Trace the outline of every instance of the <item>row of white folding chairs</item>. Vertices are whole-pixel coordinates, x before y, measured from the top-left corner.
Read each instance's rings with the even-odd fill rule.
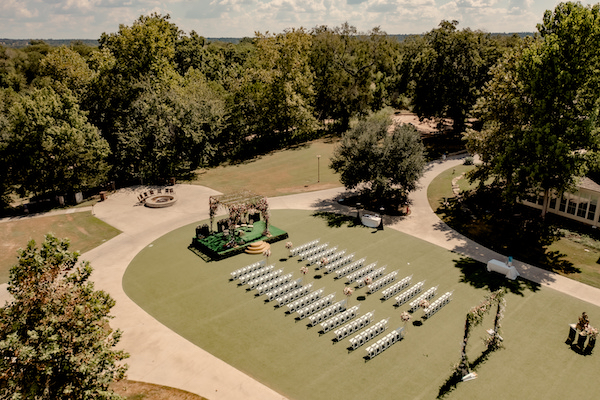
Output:
[[[385,286],[386,286],[395,280],[397,276],[398,272],[399,271],[393,271],[388,274],[382,278],[375,281],[369,285],[368,284],[368,288],[367,293],[372,294],[376,292]]]
[[[239,279],[240,283],[245,284],[251,280],[255,279],[261,276],[268,274],[268,273],[273,271],[275,266],[274,264],[272,265],[268,265],[248,273],[240,276]]]
[[[289,251],[291,256],[295,256],[302,252],[307,250],[318,245],[320,239],[316,239],[296,247],[291,248]]]
[[[334,263],[338,261],[343,258],[346,252],[345,248],[344,250],[335,253],[328,256],[324,256],[326,260],[324,264],[321,259],[317,260],[314,264],[316,265],[316,269],[320,269],[323,265],[327,265],[331,263]]]
[[[359,311],[360,304],[354,306],[347,310],[321,323],[321,327],[324,332],[327,332],[349,321],[357,316]]]
[[[360,288],[366,285],[367,277],[370,278],[371,282],[382,276],[385,272],[386,266],[383,266],[373,271],[368,274],[363,278],[355,282],[357,288]]]
[[[424,313],[425,318],[429,318],[452,300],[452,293],[454,292],[446,292],[446,293],[432,303],[431,303],[429,307],[424,309]]]
[[[287,305],[289,313],[292,313],[301,308],[305,307],[313,302],[318,300],[324,292],[324,288],[320,289],[312,292],[298,299]]]
[[[292,280],[293,273],[289,273],[269,281],[256,287],[256,289],[259,295],[262,295],[276,288],[284,285]]]
[[[304,251],[298,254],[298,257],[302,260],[304,260],[316,254],[320,253],[326,249],[328,247],[329,243],[323,243],[325,244],[320,244],[314,247]]]
[[[360,259],[345,265],[342,264],[333,268],[327,269],[327,273],[335,271],[337,280],[338,279],[362,267],[366,259],[364,257]]]
[[[275,299],[280,307],[305,295],[309,293],[312,289],[313,283],[308,284],[294,290]]]
[[[250,289],[254,289],[260,285],[261,285],[280,276],[283,272],[283,269],[278,269],[267,274],[247,282],[247,284]]]
[[[338,341],[339,341],[348,336],[370,324],[372,321],[375,310],[369,312],[364,315],[340,328],[335,330],[334,333]]]
[[[382,291],[382,295],[385,300],[400,292],[409,286],[412,278],[412,275],[406,277],[387,288]]]
[[[417,283],[405,291],[400,294],[399,296],[395,297],[395,301],[398,306],[399,306],[405,303],[421,292],[424,286],[425,280]]]
[[[389,318],[383,319],[371,327],[368,328],[364,331],[359,333],[350,339],[350,342],[354,350],[375,337],[384,332],[387,328]]]
[[[289,282],[266,293],[267,301],[271,301],[302,286],[302,278],[299,278],[294,281]]]
[[[378,340],[373,344],[367,347],[366,350],[368,356],[371,360],[373,358],[390,347],[395,343],[401,340],[404,336],[404,327],[399,327],[386,335],[382,338]]]
[[[327,258],[333,254],[337,251],[337,246],[333,246],[335,247],[328,248],[323,250],[323,251],[316,253],[309,257],[305,260],[308,265],[312,265],[315,264],[323,258]]]
[[[309,317],[311,327],[314,326],[346,310],[347,300],[344,299],[329,306],[314,314]]]
[[[410,312],[414,312],[420,307],[419,303],[423,300],[429,300],[435,297],[438,286],[436,286],[429,289],[414,300],[410,303],[409,304],[409,310]]]
[[[299,309],[296,311],[300,319],[303,319],[315,313],[332,304],[335,297],[335,293],[332,293],[312,303],[311,303],[304,307]]]
[[[349,263],[351,263],[355,255],[353,252],[352,254],[345,256],[342,258],[331,263],[328,263],[324,266],[325,270],[325,274],[329,273],[348,264]],[[316,268],[319,269],[321,268]]]
[[[347,281],[346,284],[350,284],[364,277],[375,269],[377,262],[374,262],[362,268],[357,271],[352,273],[347,276],[346,277]]]
[[[232,272],[231,273],[231,279],[235,280],[236,279],[240,276],[246,274],[262,267],[266,265],[266,260],[263,259],[263,260],[250,264],[244,267],[238,269]]]

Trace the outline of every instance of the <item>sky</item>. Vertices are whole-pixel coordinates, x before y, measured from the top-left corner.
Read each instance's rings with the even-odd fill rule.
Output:
[[[556,0],[162,0],[0,0],[0,38],[19,39],[98,39],[103,32],[110,33],[118,32],[119,24],[130,25],[140,16],[155,12],[164,15],[169,14],[173,23],[186,33],[194,30],[200,35],[213,38],[226,37],[253,37],[256,32],[279,33],[288,28],[310,28],[323,25],[334,27],[347,22],[363,32],[379,27],[389,34],[420,34],[435,28],[443,20],[458,20],[460,28],[479,29],[488,32],[533,32],[541,21],[545,10],[554,8],[560,1]],[[584,4],[595,4],[596,2],[581,1]]]

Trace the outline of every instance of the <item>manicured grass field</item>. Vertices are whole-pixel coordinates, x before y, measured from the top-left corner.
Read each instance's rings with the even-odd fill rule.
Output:
[[[455,167],[447,169],[436,177],[430,184],[427,189],[429,203],[433,211],[438,209],[443,203],[443,198],[450,198],[454,197],[452,190],[452,180],[460,175],[473,169],[473,166],[463,165],[459,165]],[[458,183],[462,190],[466,190],[468,185],[468,180],[464,177],[460,179]]]
[[[26,218],[0,223],[0,241],[4,250],[0,253],[0,283],[7,283],[10,269],[17,261],[17,249],[26,247],[30,239],[34,239],[38,245],[43,241],[46,234],[51,233],[60,238],[69,238],[71,244],[70,249],[82,253],[92,249],[120,233],[120,231],[96,218],[88,211],[61,215],[33,218]]]
[[[367,263],[375,262],[391,271],[398,270],[398,280],[411,274],[414,283],[425,279],[425,287],[438,286],[438,295],[453,290],[453,301],[419,326],[422,311],[417,311],[406,327],[406,337],[372,360],[364,360],[366,345],[350,353],[348,337],[339,343],[333,342],[334,333],[319,334],[320,327],[307,327],[308,320],[298,321],[251,291],[229,280],[230,272],[262,258],[243,254],[222,261],[206,263],[187,249],[197,222],[167,234],[138,254],[129,266],[123,278],[123,288],[135,302],[164,324],[197,345],[291,399],[434,399],[450,375],[452,366],[459,361],[460,345],[467,311],[481,301],[484,295],[504,284],[508,285],[507,306],[502,324],[505,349],[494,353],[477,367],[478,379],[460,384],[446,396],[450,399],[546,399],[585,398],[600,391],[600,384],[596,378],[600,365],[599,354],[585,356],[575,353],[565,343],[569,323],[574,323],[583,310],[587,312],[592,325],[600,325],[600,308],[526,281],[508,282],[499,275],[486,273],[484,266],[423,241],[390,229],[379,231],[347,223],[344,216],[312,215],[309,211],[273,210],[271,222],[285,229],[295,246],[316,238],[356,254],[355,258],[366,257]],[[402,326],[399,314],[409,306],[394,307],[394,300],[380,301],[380,292],[367,296],[365,288],[360,288],[349,299],[350,306],[360,304],[362,314],[375,309],[375,322],[389,317],[389,330]],[[336,302],[343,299],[344,282],[311,267],[304,282],[313,282],[315,288],[325,287],[325,293],[336,293]],[[270,262],[299,278],[302,262],[289,257],[284,241],[273,244]],[[493,325],[494,315],[490,314],[472,334],[467,351],[472,362],[483,352],[482,339]]]
[[[242,189],[248,189],[266,196],[278,196],[325,189],[342,186],[336,173],[329,168],[329,160],[333,152],[336,142],[332,140],[318,140],[293,148],[274,152],[240,164],[221,166],[210,169],[198,171],[197,179],[190,183],[206,186],[224,193]],[[320,160],[316,157],[320,155]]]

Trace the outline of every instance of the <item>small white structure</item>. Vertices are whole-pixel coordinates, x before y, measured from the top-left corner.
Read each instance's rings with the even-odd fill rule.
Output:
[[[508,278],[512,280],[516,279],[520,275],[514,266],[510,266],[505,263],[495,259],[491,259],[487,264],[487,270],[488,272],[492,271],[500,273],[504,275]]]
[[[375,228],[376,228],[380,225],[381,221],[381,217],[377,215],[371,214],[366,214],[362,215],[361,220],[362,224],[368,227]]]

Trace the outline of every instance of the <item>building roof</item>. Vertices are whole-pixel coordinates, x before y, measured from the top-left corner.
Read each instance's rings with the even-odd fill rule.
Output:
[[[592,191],[600,193],[600,184],[599,184],[595,182],[591,179],[587,177],[583,177],[578,186],[580,188],[586,189]]]

